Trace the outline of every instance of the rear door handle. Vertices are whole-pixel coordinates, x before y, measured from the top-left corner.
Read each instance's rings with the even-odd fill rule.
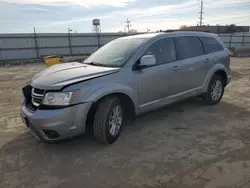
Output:
[[[208,58],[204,61],[207,63],[211,61],[212,60]]]
[[[179,67],[181,66],[174,66],[172,70],[175,71],[181,68]]]

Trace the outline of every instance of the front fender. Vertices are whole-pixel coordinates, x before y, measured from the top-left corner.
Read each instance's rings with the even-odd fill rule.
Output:
[[[207,73],[203,86],[203,92],[207,92],[208,86],[210,82],[211,79],[215,73],[215,72],[223,70],[221,71],[224,71],[227,75],[228,77],[228,73],[225,67],[221,64],[217,64],[215,65],[214,65],[212,69],[209,69],[211,70]]]
[[[106,95],[117,93],[121,93],[127,95],[132,101],[134,105],[136,113],[138,112],[138,96],[136,92],[131,87],[117,83],[114,83],[110,84],[106,84],[90,93],[85,99],[86,102],[96,102],[103,97],[108,96]]]

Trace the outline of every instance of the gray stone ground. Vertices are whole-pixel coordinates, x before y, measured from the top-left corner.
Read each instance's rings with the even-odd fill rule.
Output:
[[[200,99],[192,99],[169,106],[157,111],[149,113],[139,117],[133,122],[126,126],[120,139],[112,145],[108,146],[98,144],[90,135],[54,144],[45,144],[38,141],[29,135],[19,116],[19,107],[21,100],[20,88],[37,72],[43,69],[44,65],[39,64],[18,66],[0,69],[0,188],[26,188],[30,187],[41,188],[52,188],[56,187],[65,188],[119,187],[174,188],[250,188],[250,87],[249,83],[250,67],[250,58],[234,58],[231,63],[232,67],[233,81],[227,88],[222,102],[216,106],[205,106]]]

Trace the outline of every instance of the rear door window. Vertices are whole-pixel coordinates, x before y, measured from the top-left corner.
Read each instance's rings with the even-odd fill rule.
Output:
[[[175,39],[176,43],[177,51],[179,58],[180,59],[185,59],[199,56],[204,55],[204,52],[202,44],[199,38],[194,36],[185,36],[181,37],[176,37]]]
[[[152,44],[144,53],[143,55],[154,55],[156,59],[157,64],[162,64],[174,61],[176,60],[176,57],[175,46],[173,38],[164,38],[166,39],[161,39]]]
[[[201,40],[203,44],[206,55],[207,54],[216,52],[224,50],[223,49],[223,48],[219,42],[215,39],[211,37],[200,37]]]

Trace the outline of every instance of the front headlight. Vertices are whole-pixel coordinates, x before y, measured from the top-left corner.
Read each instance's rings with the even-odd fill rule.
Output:
[[[79,95],[80,91],[81,90],[74,90],[76,91],[68,92],[49,92],[45,94],[44,98],[42,103],[45,105],[56,106],[66,106],[72,104],[73,100]]]

